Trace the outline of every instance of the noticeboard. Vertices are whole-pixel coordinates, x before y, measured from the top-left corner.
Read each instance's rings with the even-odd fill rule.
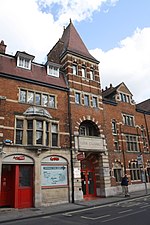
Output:
[[[42,182],[41,180],[42,186],[43,187],[58,186],[62,186],[67,185],[68,181],[67,183],[67,166],[65,165],[53,165],[55,166],[47,165],[42,165],[41,168],[41,176]]]

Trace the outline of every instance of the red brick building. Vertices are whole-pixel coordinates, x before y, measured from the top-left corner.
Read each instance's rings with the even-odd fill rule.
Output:
[[[101,88],[99,70],[99,62],[90,54],[70,20],[70,24],[64,30],[63,35],[47,55],[47,61],[45,65],[34,62],[34,56],[24,52],[17,51],[15,56],[6,54],[6,46],[3,41],[0,44],[0,183],[1,189],[0,206],[5,206],[21,208],[59,203],[80,200],[84,198],[103,196],[114,195],[121,191],[120,184],[120,179],[124,172],[127,172],[130,177],[130,184],[135,184],[133,188],[142,189],[141,175],[146,174],[146,181],[149,182],[150,166],[149,152],[150,112],[149,100],[137,105],[132,101],[132,95],[123,82],[115,88],[111,86],[106,90],[102,92]],[[141,170],[140,159],[141,154],[143,159]]]
[[[1,51],[0,62],[0,132],[1,152],[0,156],[1,170],[1,193],[0,206],[9,206],[17,208],[22,208],[50,204],[56,202],[66,202],[70,201],[70,184],[71,186],[70,161],[69,127],[68,120],[68,89],[64,75],[60,70],[60,65],[48,62],[44,65],[37,64],[33,62],[34,56],[30,55],[25,52],[17,52],[15,56],[8,55]],[[5,47],[2,41],[0,47]]]
[[[104,121],[105,127],[105,132],[107,140],[107,146],[109,154],[109,161],[111,180],[111,185],[116,192],[116,187],[120,184],[121,178],[125,172],[128,174],[130,187],[130,191],[143,189],[144,185],[141,181],[145,182],[149,182],[150,174],[150,140],[149,136],[150,132],[150,100],[148,100],[136,105],[132,98],[132,94],[123,82],[114,88],[111,84],[110,87],[103,90]]]

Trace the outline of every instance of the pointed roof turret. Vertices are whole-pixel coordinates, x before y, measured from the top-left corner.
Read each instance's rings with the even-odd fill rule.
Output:
[[[51,61],[57,61],[58,63],[58,57],[60,58],[64,56],[65,54],[69,52],[69,53],[88,59],[97,63],[99,63],[99,61],[94,58],[89,52],[82,40],[80,36],[74,26],[71,20],[70,21],[69,25],[65,28],[61,38],[59,40],[49,53],[48,55],[48,59]]]
[[[67,51],[71,52],[90,59],[95,61],[97,62],[99,61],[95,59],[89,52],[81,38],[74,26],[71,20],[70,21],[69,25],[65,28],[62,36],[60,40],[64,43],[64,48],[62,54]]]

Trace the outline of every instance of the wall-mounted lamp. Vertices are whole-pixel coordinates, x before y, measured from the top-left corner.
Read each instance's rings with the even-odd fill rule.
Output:
[[[13,143],[12,140],[8,139],[7,139],[3,141],[4,146],[5,145],[9,145]]]

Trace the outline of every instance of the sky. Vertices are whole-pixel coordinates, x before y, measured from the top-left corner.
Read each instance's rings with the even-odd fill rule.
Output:
[[[150,0],[12,0],[0,0],[0,41],[3,40],[7,46],[6,53],[14,56],[17,51],[24,51],[35,56],[35,62],[42,63],[46,62],[47,55],[50,50],[61,37],[64,29],[69,23],[70,19],[71,19],[76,29],[89,51],[96,59],[100,61],[99,67],[100,73],[101,85],[103,89],[111,84],[115,87],[120,83],[124,82],[132,94],[135,101],[137,103],[144,101],[150,98]]]

